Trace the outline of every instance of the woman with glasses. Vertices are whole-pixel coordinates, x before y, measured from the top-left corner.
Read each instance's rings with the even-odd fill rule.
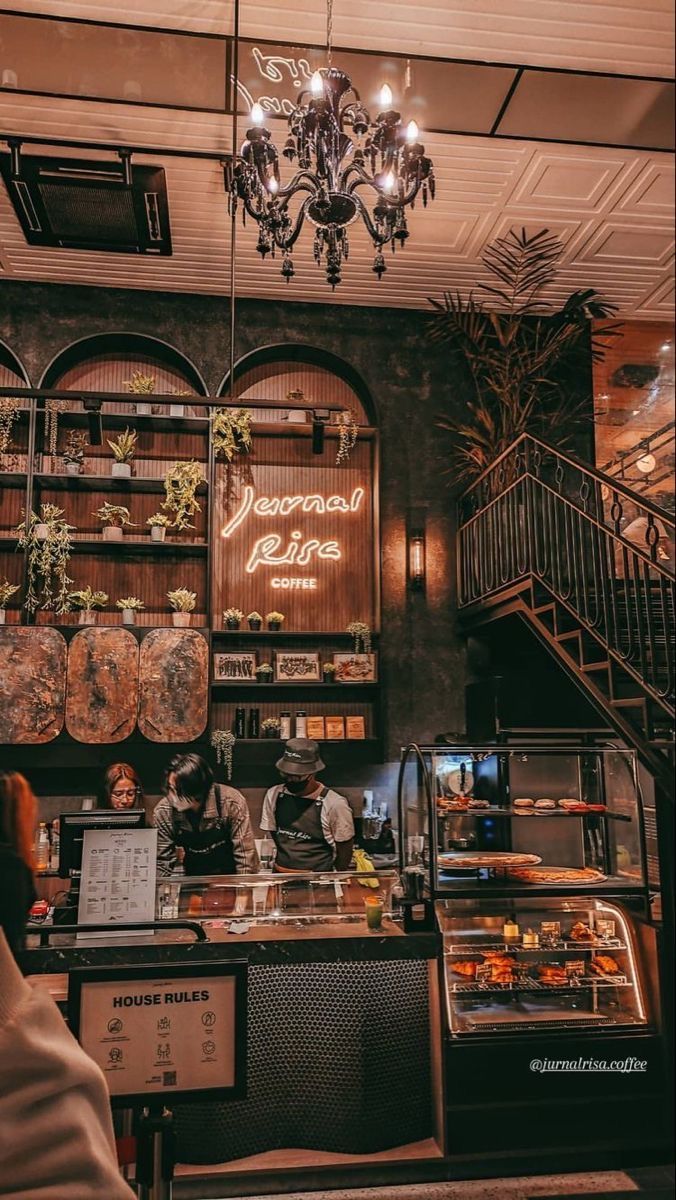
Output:
[[[144,803],[144,797],[140,778],[135,770],[131,765],[124,763],[117,763],[111,765],[104,773],[98,807],[120,810],[143,807]]]

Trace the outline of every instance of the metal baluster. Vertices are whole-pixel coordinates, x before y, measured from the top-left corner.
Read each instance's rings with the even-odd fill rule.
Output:
[[[645,628],[647,632],[649,662],[649,675],[643,677],[656,692],[659,685],[653,608],[652,601],[651,568],[647,562],[640,560],[640,567],[646,617]]]
[[[632,597],[633,609],[632,615],[636,618],[635,630],[636,634],[636,650],[638,658],[640,673],[645,675],[645,652],[641,632],[640,589],[640,558],[635,552],[630,551],[631,578],[628,589],[628,598]]]
[[[667,581],[660,572],[659,578],[660,604],[665,642],[665,688],[658,690],[661,696],[672,699],[674,690],[674,661],[672,652],[674,627],[674,594],[673,585],[669,588]],[[671,598],[671,605],[668,603]]]
[[[634,633],[632,619],[632,613],[630,605],[630,566],[629,551],[626,544],[621,543],[621,559],[623,571],[622,585],[623,589],[625,625],[627,638],[627,645],[624,651],[619,648],[621,656],[625,661],[630,662],[634,654]],[[620,582],[618,579],[618,587]]]

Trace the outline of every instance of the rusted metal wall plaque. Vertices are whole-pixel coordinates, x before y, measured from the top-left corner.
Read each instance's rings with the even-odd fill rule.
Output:
[[[155,629],[142,641],[140,654],[139,729],[144,736],[154,742],[185,742],[197,739],[205,730],[207,722],[209,678],[208,665],[208,644],[206,638],[195,630]]]
[[[69,646],[66,709],[66,727],[69,734],[79,742],[94,744],[110,744],[122,741],[134,731],[136,725],[138,700],[139,646],[132,633],[121,628],[101,628],[86,628],[75,635]]]
[[[47,627],[0,627],[0,743],[47,743],[57,737],[63,728],[66,684],[66,642],[59,631]]]

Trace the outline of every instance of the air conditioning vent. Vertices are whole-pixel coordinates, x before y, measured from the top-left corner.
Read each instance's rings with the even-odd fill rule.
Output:
[[[168,255],[172,254],[165,171],[160,167],[131,164],[131,187],[125,184],[122,167],[110,162],[103,162],[22,156],[20,160],[20,178],[12,178],[9,154],[0,155],[0,171],[28,243],[41,246],[57,246],[75,249]]]

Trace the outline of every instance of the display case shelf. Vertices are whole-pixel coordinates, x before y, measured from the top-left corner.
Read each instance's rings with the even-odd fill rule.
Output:
[[[623,975],[613,977],[609,976],[592,975],[592,976],[577,977],[575,981],[569,981],[564,984],[546,984],[539,980],[528,978],[508,983],[485,982],[475,983],[450,981],[447,988],[451,994],[484,996],[488,993],[510,994],[528,992],[551,994],[564,992],[570,994],[591,988],[632,988],[634,984]]]
[[[444,948],[444,956],[460,956],[465,957],[479,955],[486,951],[496,951],[502,953],[553,953],[563,951],[585,951],[593,953],[600,950],[627,950],[628,946],[617,939],[599,940],[593,943],[564,940],[549,943],[536,947],[524,946],[520,943],[498,942],[483,943],[479,945],[451,945]]]
[[[556,818],[589,818],[594,817],[619,821],[631,822],[631,817],[625,814],[612,812],[606,808],[603,812],[594,809],[582,810],[569,810],[557,809],[534,811],[530,810],[526,812],[516,809],[490,806],[486,808],[466,808],[448,809],[438,813],[439,816],[448,816],[452,817],[463,816],[481,819],[497,817],[513,818],[544,819],[550,820]]]

